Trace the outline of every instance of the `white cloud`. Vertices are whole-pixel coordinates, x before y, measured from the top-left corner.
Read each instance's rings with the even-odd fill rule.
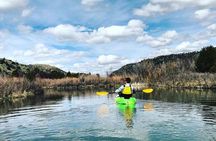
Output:
[[[191,43],[189,41],[186,41],[181,43],[176,47],[179,51],[180,50],[188,48]]]
[[[205,39],[210,40],[211,38],[215,38],[216,36],[216,24],[212,24],[208,26],[207,26],[205,30],[205,31],[202,32],[198,34],[199,35],[195,38]]]
[[[106,75],[107,70],[108,71],[110,71],[115,68],[113,68],[114,64],[106,65],[102,65],[98,64],[98,62],[94,60],[90,60],[85,62],[79,63],[74,63],[70,69],[73,72],[84,72],[86,73],[90,72],[96,74],[96,73],[100,73],[102,75]]]
[[[16,55],[28,57],[41,58],[51,57],[55,57],[59,56],[67,58],[69,57],[74,58],[80,58],[86,55],[85,54],[85,53],[81,51],[76,52],[72,52],[68,50],[61,49],[57,49],[48,47],[45,45],[41,43],[39,43],[35,45],[32,49],[20,51],[16,51],[15,54]]]
[[[95,73],[99,73],[103,75],[106,75],[106,73],[110,73],[114,70],[119,69],[120,67],[129,63],[135,62],[134,60],[130,60],[126,58],[114,55],[99,55],[97,59],[98,60],[90,60],[85,62],[79,63],[74,63],[71,68],[72,71],[75,72],[87,72],[85,73],[91,72],[97,74]]]
[[[77,63],[73,64],[71,68],[70,67],[70,71],[75,72],[82,72],[87,73],[91,72],[92,74],[96,74],[98,73],[103,76],[106,76],[106,74],[109,70],[110,73],[111,69],[113,72],[113,67],[112,67],[108,65],[103,65],[103,66],[98,64],[94,61],[95,62],[89,61],[87,62],[81,63]]]
[[[158,4],[156,4],[148,3],[147,5],[143,5],[141,8],[137,9],[134,10],[134,14],[139,16],[143,16],[148,17],[154,15],[158,14],[157,13],[161,14],[165,14],[163,13],[175,10],[170,6],[164,7]]]
[[[97,70],[98,66],[99,67],[95,61],[94,62],[88,61],[89,62],[79,63],[74,63],[72,66],[71,70],[74,72],[87,72],[85,73],[92,71],[91,69],[96,70]],[[102,69],[102,67],[99,68]]]
[[[209,45],[209,41],[207,40],[199,40],[195,41],[186,41],[182,42],[175,47],[176,48],[171,47],[159,49],[160,50],[155,51],[155,53],[148,57],[155,57],[163,55],[176,54],[181,53],[185,53],[194,51],[198,51],[204,47],[208,46]]]
[[[115,25],[107,27],[101,27],[96,30],[90,31],[87,30],[87,28],[79,26],[75,26],[68,24],[62,24],[55,27],[51,27],[44,30],[45,33],[47,33],[51,34],[55,36],[59,39],[65,41],[69,40],[72,41],[88,43],[105,43],[109,42],[113,40],[124,38],[132,37],[140,35],[144,34],[143,33],[143,31],[146,26],[145,25],[142,21],[138,20],[130,20],[127,25],[119,26],[120,25]]]
[[[130,20],[127,25],[123,26],[119,26],[115,25],[108,27],[101,27],[96,30],[92,30],[94,31],[89,34],[89,39],[87,41],[88,43],[92,43],[92,40],[95,39],[101,39],[100,43],[101,42],[108,42],[117,39],[132,37],[137,37],[135,36],[142,35],[144,30],[144,29],[146,26],[142,21],[138,20]]]
[[[191,42],[187,41],[183,42],[179,44],[176,48],[176,52],[182,52],[195,51],[200,49],[208,45],[209,41],[207,40],[200,40],[198,41]]]
[[[0,50],[6,49],[5,48],[5,46],[4,41],[7,40],[7,36],[9,35],[9,31],[5,30],[0,30]]]
[[[18,25],[17,28],[20,33],[30,33],[34,30],[33,29],[31,26],[25,25]]]
[[[23,17],[27,17],[27,16],[31,15],[32,11],[32,9],[24,9],[22,12],[21,16]]]
[[[68,24],[61,24],[55,27],[51,27],[44,30],[44,32],[51,34],[55,36],[59,39],[61,40],[65,40],[68,41],[68,40],[80,42],[85,41],[88,37],[89,36],[88,32],[83,31],[86,29],[83,27],[75,26]]]
[[[207,24],[209,25],[207,26],[201,31],[195,34],[192,34],[194,35],[189,38],[193,38],[195,40],[209,40],[209,41],[213,39],[214,40],[216,39],[214,39],[216,36],[216,24],[209,24],[211,25]]]
[[[147,57],[150,58],[152,58],[157,57],[163,55],[167,55],[175,53],[173,51],[173,49],[169,48],[162,48],[164,49],[157,50],[153,53],[155,54],[151,54]]]
[[[0,40],[6,37],[9,33],[9,31],[4,29],[5,30],[0,30]]]
[[[104,0],[81,0],[81,4],[86,6],[90,7],[94,6],[103,1]]]
[[[26,6],[28,2],[27,0],[0,0],[0,11],[4,11],[17,9],[22,8]]]
[[[195,0],[197,1],[191,0],[162,0],[164,1],[160,0],[151,0],[152,3],[163,3],[165,4],[170,3],[174,3],[180,5],[185,5],[192,6],[188,4],[190,4],[202,6],[212,6],[216,5],[216,4],[215,0],[204,0],[206,1],[200,0]]]
[[[209,16],[210,12],[210,10],[208,9],[201,9],[203,10],[198,10],[194,13],[196,18],[201,20],[204,19]]]
[[[97,60],[97,62],[101,65],[116,64],[120,63],[124,60],[126,59],[115,55],[100,55]]]
[[[134,36],[142,34],[145,27],[145,26],[142,21],[138,20],[131,20],[127,23],[129,24],[125,26],[112,26],[104,28],[104,27],[99,28],[97,31],[93,32],[93,36],[97,35],[102,36],[100,35],[112,38],[124,37],[129,36]]]
[[[167,38],[173,38],[177,36],[177,32],[174,30],[170,30],[172,31],[168,31],[163,34],[162,37]]]
[[[93,36],[85,41],[88,43],[92,44],[96,44],[105,43],[111,42],[111,39],[107,37],[103,36]]]
[[[196,19],[198,19],[201,24],[202,25],[204,26],[212,24],[214,21],[215,23],[216,15],[216,11],[212,9],[200,9],[202,10],[198,10],[194,12],[194,15]]]
[[[210,25],[206,28],[211,31],[216,31],[216,24],[211,24],[213,25]]]
[[[1,43],[0,46],[0,50],[4,49],[4,47]]]
[[[36,44],[31,48],[24,48],[14,49],[8,54],[13,57],[8,57],[6,58],[14,59],[14,55],[16,59],[17,60],[21,63],[27,64],[31,63],[32,64],[47,64],[52,65],[57,67],[57,66],[66,71],[70,70],[71,67],[73,63],[84,59],[86,58],[88,54],[86,52],[82,51],[73,51],[65,49],[57,49],[50,46],[48,46],[42,43],[40,43]]]
[[[44,30],[45,33],[48,33],[55,36],[60,40],[65,41],[70,41],[77,42],[94,44],[101,43],[107,43],[120,39],[124,41],[130,41],[128,40],[136,41],[140,43],[143,43],[152,47],[159,47],[168,45],[176,38],[178,34],[175,30],[168,31],[163,34],[159,37],[153,37],[144,32],[146,26],[142,21],[138,20],[130,20],[127,25],[115,25],[107,27],[101,27],[95,30],[87,30],[87,28],[78,26],[75,26],[67,24],[66,25],[62,24],[55,27],[51,27]]]
[[[147,35],[148,34],[141,36],[140,35],[137,39],[137,41],[148,45],[152,47],[159,47],[169,45],[177,36],[178,35],[176,31],[174,30],[170,30],[172,31],[168,31],[161,35],[160,37],[155,37],[157,38]]]
[[[175,11],[190,7],[194,8],[214,8],[216,5],[216,1],[214,0],[195,0],[197,1],[191,0],[150,0],[150,2],[146,5],[144,5],[140,8],[134,9],[134,13],[135,15],[147,17],[157,15],[161,15],[166,13]],[[200,14],[199,15],[200,17]]]
[[[191,2],[196,3],[200,6],[212,7],[213,9],[216,5],[216,1],[214,0],[198,0],[194,2],[193,0],[190,0]]]

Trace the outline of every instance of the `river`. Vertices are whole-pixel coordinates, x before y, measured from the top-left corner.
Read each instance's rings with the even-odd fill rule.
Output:
[[[56,91],[50,90],[42,97],[35,97],[23,100],[18,100],[13,103],[5,103],[0,106],[0,141],[39,141],[43,140],[50,141],[56,140],[67,141],[75,140],[73,141],[118,141],[122,140],[127,141],[206,141],[212,141],[216,140],[216,92],[212,91],[196,90],[156,90],[151,94],[136,93],[135,97],[137,98],[137,103],[135,108],[123,108],[116,105],[114,101],[115,95],[111,94],[106,96],[97,96],[94,91]]]

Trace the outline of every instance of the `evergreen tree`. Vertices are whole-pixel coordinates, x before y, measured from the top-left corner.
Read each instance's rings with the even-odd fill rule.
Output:
[[[28,69],[26,74],[26,78],[30,81],[34,81],[36,79],[36,75],[38,75],[40,71],[38,68],[30,68],[32,69]]]
[[[67,72],[66,76],[69,77],[73,76],[72,75],[70,71],[68,72]]]
[[[196,62],[196,70],[199,72],[216,72],[216,48],[212,47],[214,46],[208,46],[210,47],[203,48],[200,52],[199,56]]]
[[[22,71],[18,68],[17,68],[12,72],[12,76],[15,77],[22,77],[23,75]]]

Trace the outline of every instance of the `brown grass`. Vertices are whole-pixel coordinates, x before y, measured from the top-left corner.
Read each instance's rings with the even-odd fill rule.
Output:
[[[52,88],[58,86],[71,85],[75,85],[80,83],[80,80],[77,78],[70,78],[66,77],[68,78],[56,79],[43,79],[37,78],[36,80],[36,84],[40,85],[40,86],[48,88]]]
[[[23,78],[11,77],[13,78],[5,77],[0,77],[0,96],[1,98],[10,97],[20,97],[18,96],[22,97],[24,93],[26,95],[27,93],[32,94],[32,93],[37,94],[40,90],[40,92],[42,91],[39,86],[34,83],[35,82],[30,82],[27,80]]]
[[[107,85],[112,86],[116,84],[118,84],[122,82],[122,77],[118,76],[112,77],[100,77],[96,75],[89,75],[87,76],[82,76],[78,78],[73,77],[69,77],[58,79],[43,79],[37,78],[36,80],[36,84],[40,85],[41,87],[48,88],[65,87],[69,87],[74,86],[78,87],[79,86],[86,86],[86,87],[90,85],[93,86],[103,86]]]

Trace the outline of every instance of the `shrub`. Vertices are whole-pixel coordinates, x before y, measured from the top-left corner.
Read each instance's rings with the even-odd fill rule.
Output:
[[[208,46],[210,47],[203,48],[200,52],[199,56],[196,62],[196,70],[199,72],[216,72],[216,48],[212,47],[214,46]]]

